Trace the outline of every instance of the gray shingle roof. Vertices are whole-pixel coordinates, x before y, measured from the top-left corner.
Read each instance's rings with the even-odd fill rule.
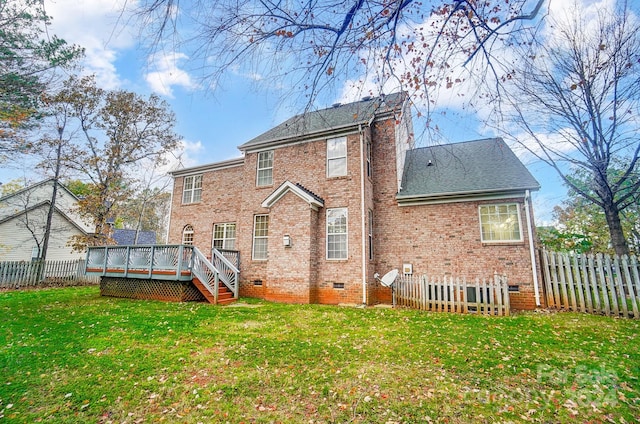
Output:
[[[278,144],[283,141],[294,138],[298,138],[335,129],[343,128],[369,122],[374,116],[390,112],[399,108],[406,98],[406,93],[401,92],[367,99],[356,102],[336,106],[321,110],[309,112],[293,117],[238,147],[242,151],[258,147],[267,147],[272,144]]]
[[[112,237],[118,245],[134,245],[136,231],[131,229],[115,229],[113,233]],[[154,231],[140,231],[138,234],[138,245],[143,245],[156,244],[156,235]]]
[[[540,189],[540,185],[513,152],[501,138],[495,138],[414,149],[407,152],[401,190],[397,196],[398,200],[413,198],[426,198],[451,197],[487,193],[509,192]]]

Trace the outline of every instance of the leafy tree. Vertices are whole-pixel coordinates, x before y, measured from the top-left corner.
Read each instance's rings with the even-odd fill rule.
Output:
[[[26,187],[27,186],[25,181],[21,179],[13,179],[6,183],[0,185],[0,197],[12,194]]]
[[[230,70],[251,73],[258,78],[272,78],[280,85],[292,83],[294,91],[306,92],[310,102],[322,91],[334,83],[342,84],[356,75],[362,75],[362,79],[354,82],[362,92],[370,89],[364,87],[366,81],[374,82],[380,90],[391,80],[425,97],[444,79],[447,86],[461,81],[450,73],[452,66],[477,58],[490,65],[494,46],[499,39],[509,40],[525,21],[534,20],[541,8],[544,0],[442,0],[427,2],[404,0],[377,1],[359,0],[347,4],[333,0],[314,2],[284,2],[271,0],[251,1],[220,0],[216,1],[142,0],[138,10],[155,48],[162,49],[165,41],[185,40],[179,47],[188,49],[191,60],[199,62],[199,69],[212,86]],[[181,30],[189,34],[181,39]]]
[[[164,240],[163,236],[168,229],[168,220],[171,194],[162,188],[156,187],[145,189],[125,201],[119,209],[116,227],[136,230],[136,234],[142,231],[154,231],[156,234],[156,240],[160,241]]]
[[[52,80],[52,72],[55,68],[69,66],[84,53],[78,46],[67,44],[64,40],[49,34],[46,29],[50,22],[50,18],[46,13],[43,0],[2,0],[0,4],[0,161],[17,151],[24,151],[30,144],[19,134],[18,130],[28,124],[29,120],[35,117],[40,105],[40,97]]]
[[[92,193],[93,187],[89,184],[77,179],[69,180],[64,183],[65,187],[77,197],[80,198],[84,197]]]
[[[166,103],[153,94],[147,98],[125,91],[106,91],[97,87],[92,77],[70,78],[61,91],[49,99],[51,105],[68,113],[63,131],[69,134],[69,141],[61,157],[61,162],[65,168],[83,177],[88,182],[88,187],[79,203],[79,211],[82,216],[91,219],[95,226],[95,231],[89,238],[77,237],[71,242],[75,249],[82,250],[85,246],[111,243],[109,219],[114,217],[119,205],[129,198],[134,191],[135,176],[143,161],[149,161],[156,165],[163,163],[163,156],[178,147],[179,137],[174,133],[175,117]]]
[[[540,37],[535,33],[518,53],[498,111],[495,115],[502,120],[502,128],[509,133],[529,152],[555,169],[568,187],[587,202],[596,206],[603,212],[613,250],[618,254],[628,254],[629,250],[620,215],[637,201],[640,190],[640,143],[638,139],[639,128],[637,117],[640,110],[640,21],[627,9],[625,1],[613,15],[601,9],[595,16],[581,14],[576,6],[568,17],[555,16],[550,23],[552,37]]]
[[[571,191],[569,198],[561,205],[554,207],[554,217],[558,223],[558,229],[553,229],[547,234],[544,229],[540,237],[543,244],[554,250],[567,250],[582,253],[614,253],[604,211],[596,205]],[[625,209],[621,214],[621,224],[625,233],[628,234],[627,243],[629,247],[630,253],[640,254],[640,238],[638,234],[640,218],[640,202],[636,201],[633,206]]]
[[[563,252],[588,253],[592,250],[593,244],[588,236],[583,234],[568,232],[564,230],[559,230],[553,227],[539,227],[537,230],[538,239],[541,244],[552,251]]]

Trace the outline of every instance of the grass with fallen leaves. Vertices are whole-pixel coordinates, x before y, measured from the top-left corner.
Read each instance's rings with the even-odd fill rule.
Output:
[[[247,299],[233,306],[217,307],[200,303],[168,303],[100,297],[97,287],[0,292],[0,422],[108,423],[173,422],[287,423],[544,422],[640,422],[640,321],[578,314],[524,313],[509,317],[485,317],[394,309],[275,304]]]

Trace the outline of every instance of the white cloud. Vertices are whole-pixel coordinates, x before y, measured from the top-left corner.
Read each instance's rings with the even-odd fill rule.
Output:
[[[51,32],[71,44],[76,44],[85,47],[84,72],[96,74],[98,85],[106,89],[118,89],[121,83],[115,64],[119,51],[133,46],[135,42],[135,32],[125,25],[123,9],[135,6],[136,1],[118,0],[45,0],[45,6],[48,14],[52,16]]]
[[[171,155],[166,158],[168,163],[164,168],[167,172],[173,170],[194,166],[201,163],[199,157],[205,149],[205,147],[201,141],[191,141],[184,139],[180,142],[180,146]]]
[[[187,59],[187,56],[181,53],[173,53],[169,55],[165,54],[158,54],[151,59],[151,67],[157,69],[146,74],[145,79],[153,91],[159,94],[169,97],[173,97],[173,86],[179,86],[192,91],[198,87],[189,74],[179,67],[179,62]]]

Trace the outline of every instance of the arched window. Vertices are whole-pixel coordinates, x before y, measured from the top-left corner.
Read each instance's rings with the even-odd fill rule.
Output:
[[[192,226],[193,225],[188,224],[183,228],[182,239],[182,244],[189,245],[193,245],[194,235],[194,230]]]

